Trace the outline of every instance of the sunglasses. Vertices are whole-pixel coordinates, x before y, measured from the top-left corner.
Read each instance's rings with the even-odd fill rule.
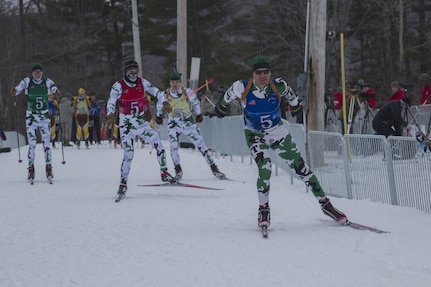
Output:
[[[266,70],[255,70],[254,72],[258,75],[265,74],[269,74],[270,72],[270,70],[268,69],[264,69]]]

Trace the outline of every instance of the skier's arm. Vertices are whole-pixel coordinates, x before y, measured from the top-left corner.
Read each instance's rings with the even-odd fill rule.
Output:
[[[243,81],[239,80],[237,80],[228,88],[224,95],[221,99],[217,104],[215,108],[215,112],[217,116],[222,117],[226,115],[227,109],[228,104],[236,98],[241,98],[241,96],[245,89]]]
[[[116,81],[111,88],[110,95],[108,99],[107,106],[107,116],[114,115],[116,107],[117,101],[121,96],[122,92],[122,87],[120,83],[121,82]]]
[[[194,112],[196,116],[202,115],[201,114],[201,109],[200,102],[197,97],[196,93],[190,94],[190,93],[194,92],[190,89],[188,88],[187,87],[186,92],[188,95],[189,101]]]
[[[14,88],[13,88],[12,92],[11,92],[13,96],[17,96],[19,94],[23,91],[26,90],[30,82],[30,78],[29,77],[25,77],[25,78],[21,80],[19,84]]]
[[[275,83],[277,88],[280,93],[281,97],[282,97],[286,98],[292,108],[291,112],[292,116],[297,116],[295,115],[299,114],[302,109],[302,106],[300,102],[298,97],[291,87],[289,86],[285,80],[280,77],[274,80]]]

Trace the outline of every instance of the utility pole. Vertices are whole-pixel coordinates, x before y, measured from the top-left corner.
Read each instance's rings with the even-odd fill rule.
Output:
[[[139,24],[137,6],[137,0],[132,0],[132,28],[133,34],[134,54],[134,58],[137,63],[138,63],[139,69],[139,76],[143,77],[142,76],[142,67],[141,52],[140,43]]]
[[[310,31],[310,67],[311,79],[308,106],[309,110],[308,117],[309,129],[319,131],[324,131],[324,106],[325,84],[325,65],[326,43],[327,4],[327,0],[311,0]]]
[[[181,80],[183,85],[187,85],[187,26],[187,0],[177,0],[177,64],[177,72],[182,73]]]

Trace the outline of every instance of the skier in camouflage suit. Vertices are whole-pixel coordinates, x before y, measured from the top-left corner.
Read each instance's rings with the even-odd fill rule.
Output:
[[[13,96],[17,96],[24,90],[27,98],[26,119],[26,129],[29,146],[28,153],[28,179],[33,182],[35,174],[34,166],[36,142],[36,130],[39,129],[43,143],[45,156],[46,168],[46,175],[50,183],[53,177],[52,171],[51,160],[52,151],[50,147],[51,131],[51,120],[48,111],[48,98],[49,94],[55,94],[58,99],[60,97],[60,93],[55,84],[51,79],[43,77],[43,70],[41,64],[34,64],[32,67],[32,73],[31,77],[26,77],[13,89],[12,94]]]
[[[116,82],[112,86],[107,104],[107,112],[108,120],[115,121],[114,116],[116,105],[118,105],[119,115],[119,126],[120,134],[123,150],[123,158],[121,168],[121,182],[117,194],[121,196],[125,194],[127,190],[127,182],[132,160],[134,156],[134,147],[133,142],[136,136],[152,144],[157,152],[157,159],[160,166],[161,176],[162,181],[167,182],[173,182],[174,178],[167,171],[165,150],[158,134],[151,127],[144,114],[145,102],[145,92],[155,96],[164,93],[144,78],[138,76],[139,70],[137,62],[133,61],[127,61],[125,65],[125,74],[123,79]]]
[[[271,71],[268,57],[256,55],[253,59],[253,78],[245,81],[239,80],[233,83],[215,109],[218,116],[222,117],[226,115],[228,103],[239,97],[244,108],[245,135],[247,144],[258,168],[257,188],[259,201],[258,224],[261,228],[270,226],[270,212],[269,201],[270,179],[272,170],[271,161],[268,150],[272,149],[276,154],[286,161],[289,165],[313,192],[314,196],[318,199],[324,213],[343,225],[348,220],[343,213],[335,209],[325,194],[317,178],[307,166],[291,136],[283,125],[280,114],[280,107],[281,97],[286,97],[292,108],[292,112],[294,116],[300,112],[302,108],[295,93],[282,78],[271,79]]]
[[[225,174],[219,171],[209,150],[206,145],[202,136],[192,116],[192,108],[196,115],[196,122],[199,123],[204,119],[201,113],[200,103],[196,95],[192,90],[181,85],[181,74],[173,71],[170,75],[170,87],[165,94],[159,94],[157,102],[157,115],[156,122],[160,125],[164,122],[162,117],[164,112],[168,114],[168,136],[170,144],[170,149],[172,160],[174,164],[176,173],[175,177],[177,181],[181,180],[183,174],[180,162],[180,158],[178,150],[179,146],[179,138],[181,134],[188,136],[194,145],[201,153],[210,167],[212,172],[217,178],[222,180],[226,179]]]

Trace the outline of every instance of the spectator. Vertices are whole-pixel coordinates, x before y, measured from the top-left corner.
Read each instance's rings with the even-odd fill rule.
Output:
[[[72,96],[70,93],[66,93],[64,97],[61,98],[59,106],[59,118],[61,126],[61,135],[62,144],[65,146],[73,146],[70,144],[72,131],[73,113],[74,110],[72,106]]]
[[[31,77],[26,77],[12,90],[12,95],[16,96],[25,90],[25,94],[27,103],[26,118],[26,125],[27,137],[29,145],[28,154],[28,179],[32,185],[33,184],[35,173],[34,166],[36,143],[36,130],[39,129],[42,139],[44,148],[46,167],[46,175],[50,183],[52,183],[53,174],[52,171],[51,160],[52,152],[50,148],[50,133],[51,123],[48,111],[48,95],[51,93],[56,94],[60,93],[55,84],[50,78],[43,77],[43,67],[39,64],[34,64],[32,67],[32,72]],[[30,84],[32,88],[29,90]]]
[[[411,102],[409,98],[406,97],[401,100],[397,100],[391,101],[383,106],[377,113],[374,117],[373,122],[373,127],[377,134],[386,136],[387,137],[392,135],[395,136],[401,136],[403,133],[403,128],[407,126],[408,122],[406,121],[407,115],[407,110],[409,107]]]
[[[388,98],[387,103],[391,101],[397,101],[403,99],[405,96],[404,90],[400,87],[400,83],[397,81],[393,81],[391,84],[391,96]]]
[[[57,139],[57,127],[58,119],[57,121],[59,110],[58,103],[53,94],[48,95],[48,113],[50,118],[51,130],[51,139],[53,148],[55,148],[55,142]]]
[[[342,109],[343,101],[342,91],[341,87],[337,87],[333,95],[334,100],[333,101],[333,106],[334,110],[340,110]]]
[[[243,111],[243,107],[242,106],[239,98],[235,98],[235,99],[231,101],[227,107],[227,116],[231,116],[242,115]],[[281,113],[284,114],[284,117],[282,118],[286,119],[286,109],[284,108],[284,111],[280,106]],[[287,106],[283,106],[285,107]]]
[[[100,115],[100,110],[99,106],[97,102],[96,95],[93,93],[91,93],[90,98],[90,107],[89,105],[90,110],[89,115],[89,138],[90,144],[93,144],[94,140],[94,132],[96,136],[96,138],[97,144],[101,144],[101,137],[100,130],[101,132]]]
[[[88,140],[89,136],[89,110],[90,102],[89,98],[86,93],[85,89],[79,88],[78,92],[78,96],[74,98],[73,104],[75,112],[76,130],[76,144],[79,150],[80,146],[80,143],[82,140],[85,141],[85,145],[88,150],[89,144]]]
[[[419,78],[420,84],[420,85],[422,88],[422,92],[421,103],[422,105],[431,104],[431,80],[428,74],[424,73],[422,73]]]

